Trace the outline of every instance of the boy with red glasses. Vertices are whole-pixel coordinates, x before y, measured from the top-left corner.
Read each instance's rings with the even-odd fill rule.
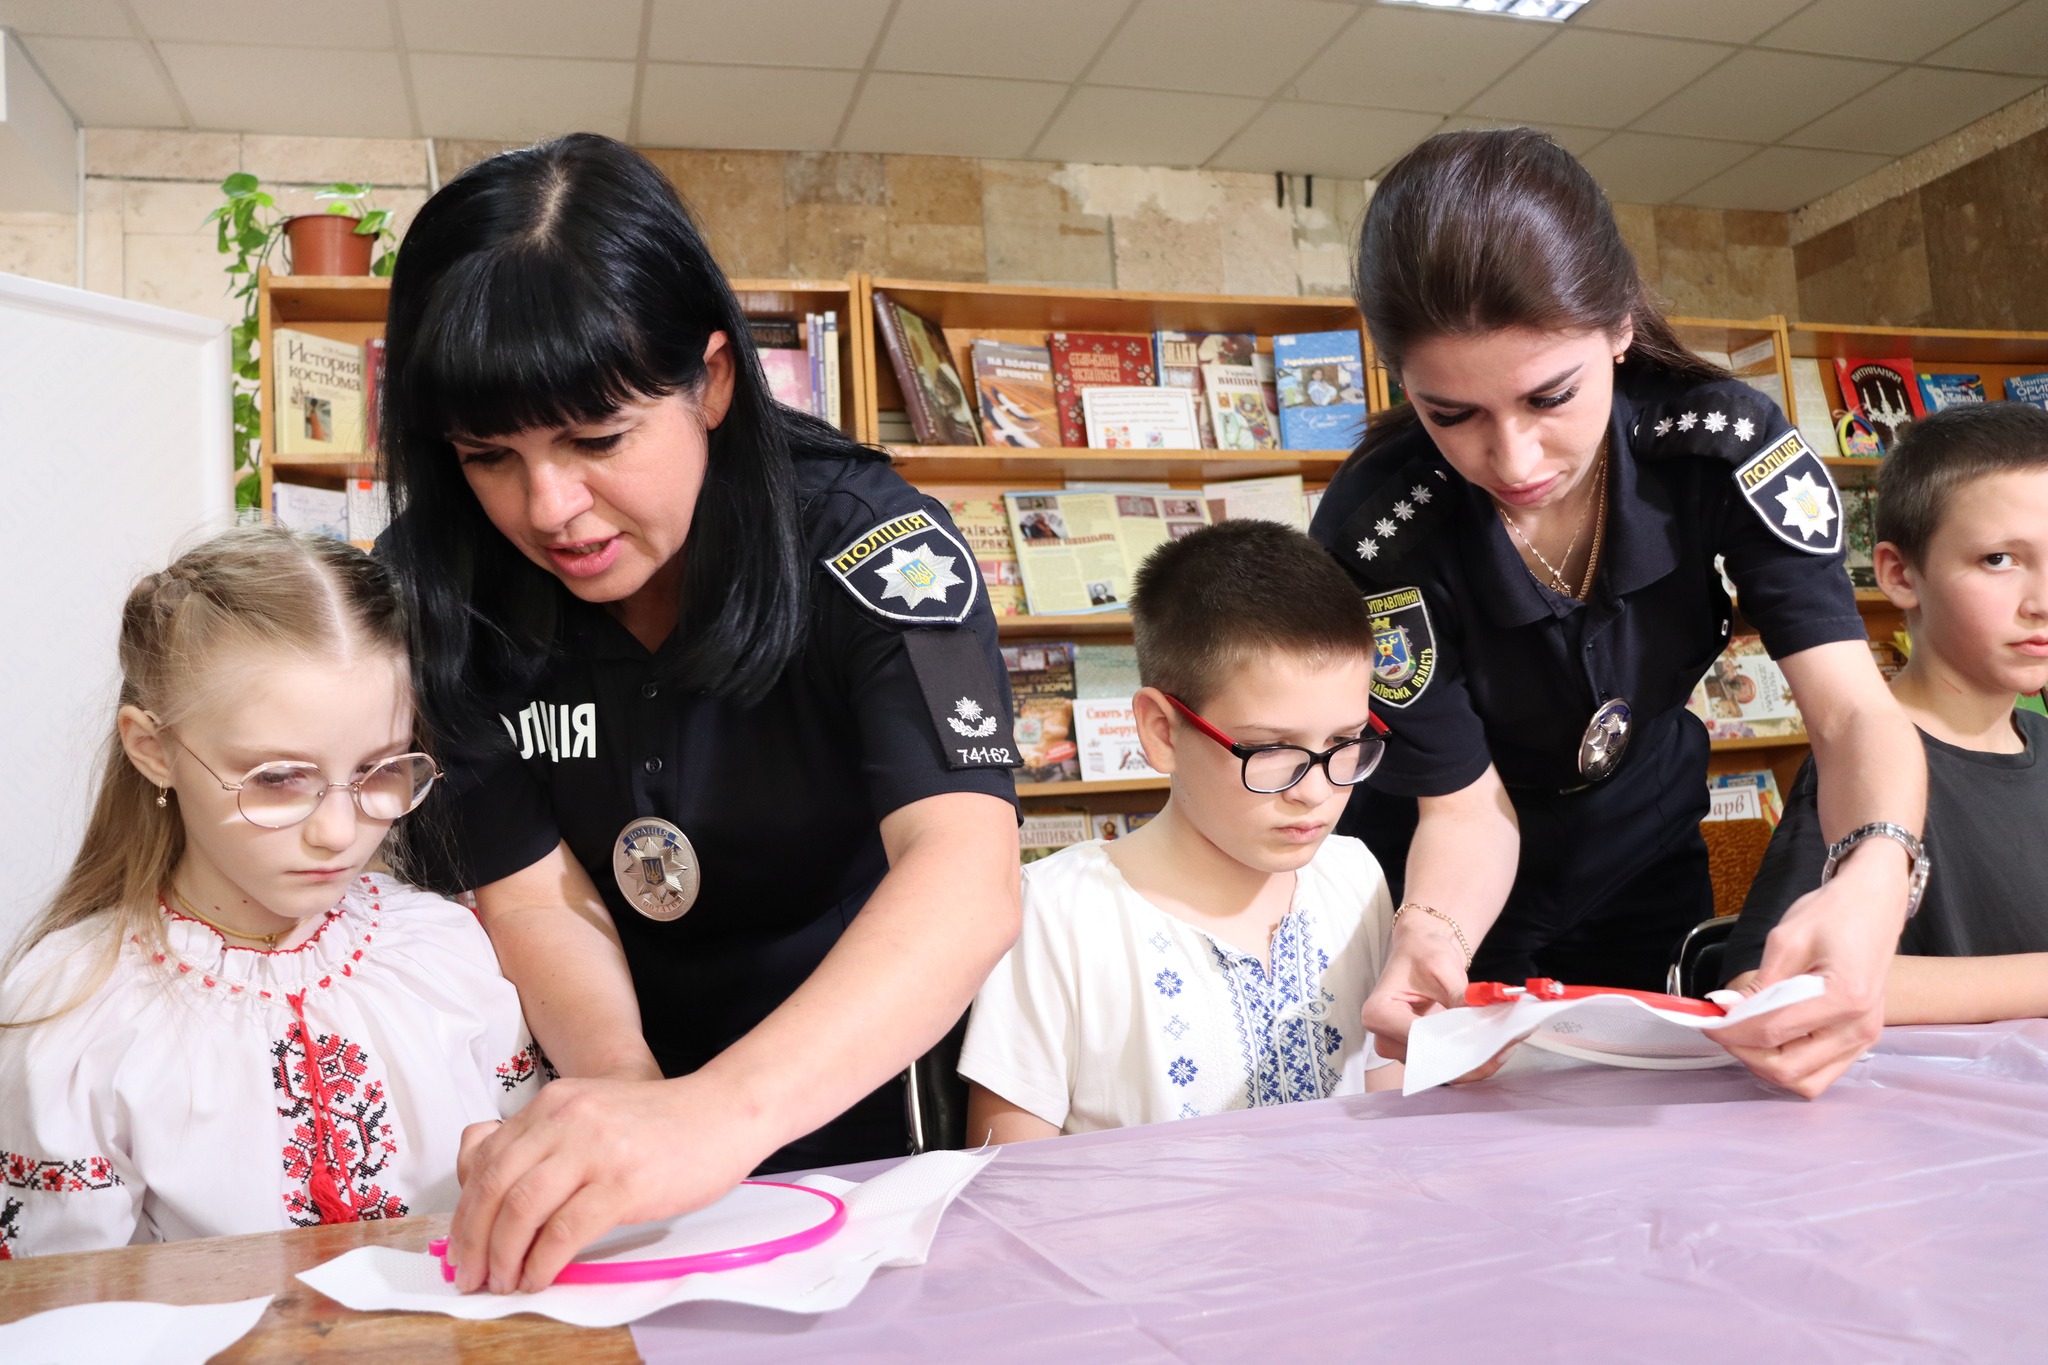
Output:
[[[1137,573],[1132,604],[1141,687],[1133,703],[1148,762],[1171,777],[1171,795],[1159,816],[1122,840],[1078,845],[1025,867],[1023,931],[976,998],[959,1068],[970,1084],[969,1139],[1002,1143],[1357,1092],[1399,1086],[1399,1068],[1375,1058],[1359,1018],[1390,941],[1393,908],[1381,867],[1360,841],[1330,835],[1353,789],[1379,762],[1384,727],[1369,711],[1376,652],[1374,625],[1356,588],[1314,540],[1273,522],[1231,521],[1162,545]]]

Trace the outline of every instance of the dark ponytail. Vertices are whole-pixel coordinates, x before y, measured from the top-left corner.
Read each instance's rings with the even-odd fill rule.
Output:
[[[1363,220],[1355,264],[1354,295],[1382,363],[1397,375],[1408,348],[1426,339],[1518,328],[1547,332],[1601,332],[1612,335],[1631,322],[1634,335],[1627,352],[1628,376],[1659,374],[1682,379],[1727,379],[1728,373],[1692,353],[1653,304],[1604,193],[1582,165],[1545,133],[1528,128],[1442,132],[1425,140],[1400,159],[1377,187]],[[1405,402],[1376,417],[1360,449],[1363,454],[1407,431],[1417,419]]]

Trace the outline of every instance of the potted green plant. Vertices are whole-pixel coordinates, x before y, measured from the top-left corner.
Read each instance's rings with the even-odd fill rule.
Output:
[[[274,196],[263,190],[256,175],[236,172],[220,184],[226,200],[203,221],[217,226],[217,251],[232,258],[224,268],[233,281],[232,296],[243,304],[243,316],[231,331],[233,450],[237,506],[254,509],[260,499],[257,466],[260,441],[257,297],[259,277],[294,222],[325,219],[338,226],[344,236],[360,239],[365,265],[352,273],[389,276],[395,264],[397,240],[388,211],[372,207],[370,186],[341,182],[320,187],[314,197],[328,206],[322,213],[289,217],[279,214]],[[311,273],[312,259],[294,243],[291,250],[296,273]]]

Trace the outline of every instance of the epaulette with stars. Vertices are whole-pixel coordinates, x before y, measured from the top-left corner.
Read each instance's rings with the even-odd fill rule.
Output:
[[[1738,380],[1706,383],[1645,404],[1635,415],[1630,445],[1638,459],[1701,457],[1730,465],[1738,492],[1772,534],[1795,548],[1816,555],[1833,555],[1841,550],[1843,530],[1840,499],[1824,460],[1814,452],[1768,397]]]
[[[1377,577],[1419,545],[1441,523],[1450,509],[1448,468],[1433,446],[1410,459],[1359,505],[1341,528],[1335,549],[1341,560],[1359,574]]]

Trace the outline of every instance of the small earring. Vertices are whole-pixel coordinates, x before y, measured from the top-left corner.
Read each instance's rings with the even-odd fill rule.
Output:
[[[156,799],[155,804],[159,809],[167,807],[167,789],[160,788],[158,797]]]
[[[1626,353],[1614,355],[1614,362],[1617,366],[1623,364],[1626,358]]]

